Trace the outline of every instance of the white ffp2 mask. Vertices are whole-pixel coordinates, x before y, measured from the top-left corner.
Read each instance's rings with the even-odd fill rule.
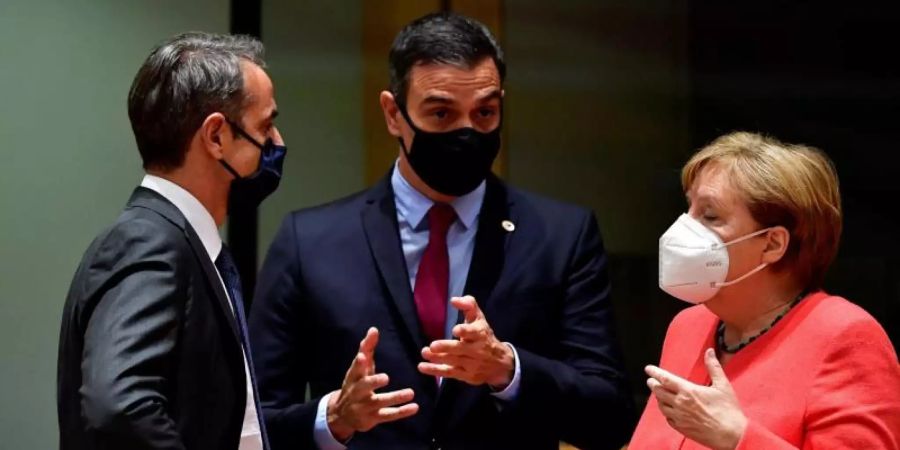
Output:
[[[738,283],[763,269],[767,263],[761,264],[754,269],[734,280],[726,282],[729,266],[728,246],[751,238],[766,232],[772,228],[766,228],[725,243],[717,234],[687,214],[682,214],[659,239],[659,285],[662,290],[679,299],[694,304],[703,303],[711,298],[723,287]]]

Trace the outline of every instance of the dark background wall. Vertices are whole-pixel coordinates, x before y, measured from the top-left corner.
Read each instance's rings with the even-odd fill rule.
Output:
[[[837,261],[827,281],[827,288],[861,305],[881,321],[896,343],[900,342],[899,239],[896,207],[900,187],[897,125],[900,118],[900,74],[896,58],[900,3],[875,4],[867,2],[696,2],[691,5],[690,16],[692,119],[692,144],[696,148],[727,129],[746,129],[767,132],[787,141],[808,143],[824,150],[835,161],[840,178],[845,217],[843,241]]]
[[[897,124],[900,117],[900,71],[896,62],[897,28],[900,23],[900,3],[786,1],[757,0],[732,2],[690,1],[686,3],[686,69],[688,81],[688,146],[677,150],[676,164],[659,170],[677,184],[679,168],[691,153],[722,134],[734,130],[759,131],[789,142],[804,143],[823,149],[835,162],[840,177],[844,212],[844,233],[838,257],[827,278],[826,289],[859,304],[879,320],[897,347],[900,342],[900,244],[897,207],[900,190]],[[655,288],[656,254],[624,255],[614,252],[613,265],[615,298],[629,370],[639,402],[646,399],[642,366],[657,357],[667,323],[683,306]],[[654,204],[668,213],[685,209],[680,190],[667,184]]]

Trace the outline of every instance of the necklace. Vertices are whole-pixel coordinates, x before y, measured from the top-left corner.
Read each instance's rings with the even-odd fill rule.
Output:
[[[756,334],[742,341],[734,346],[728,346],[725,342],[724,336],[725,330],[725,324],[720,319],[716,334],[716,343],[718,348],[723,352],[733,354],[744,348],[770,330],[798,303],[806,296],[806,291],[802,291],[795,299],[791,301],[783,311],[776,317],[772,321],[772,322]]]

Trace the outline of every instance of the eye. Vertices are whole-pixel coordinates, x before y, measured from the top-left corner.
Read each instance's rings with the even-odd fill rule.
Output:
[[[490,108],[481,108],[478,112],[479,116],[483,118],[487,118],[491,117],[496,114],[495,113],[494,109]]]
[[[719,216],[717,215],[715,211],[709,210],[704,210],[701,216],[703,220],[710,222],[714,222],[719,220]]]
[[[449,112],[445,109],[440,109],[433,112],[434,116],[439,119],[444,119],[448,116]]]

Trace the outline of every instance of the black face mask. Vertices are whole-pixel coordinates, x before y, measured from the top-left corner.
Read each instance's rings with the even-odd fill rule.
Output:
[[[284,160],[287,150],[286,146],[274,144],[273,140],[269,138],[262,144],[257,141],[236,124],[229,120],[229,124],[236,133],[247,140],[260,149],[260,157],[257,170],[247,177],[243,177],[223,159],[219,161],[235,178],[232,182],[229,204],[239,203],[245,205],[256,207],[269,195],[276,190],[282,177]]]
[[[502,122],[492,131],[485,133],[480,132],[470,127],[462,128],[446,132],[426,132],[414,125],[404,105],[398,105],[401,113],[415,134],[410,149],[407,149],[401,137],[400,143],[413,170],[429,187],[442,194],[455,197],[461,196],[473,191],[487,178],[494,160],[499,152],[501,138],[500,133]]]

